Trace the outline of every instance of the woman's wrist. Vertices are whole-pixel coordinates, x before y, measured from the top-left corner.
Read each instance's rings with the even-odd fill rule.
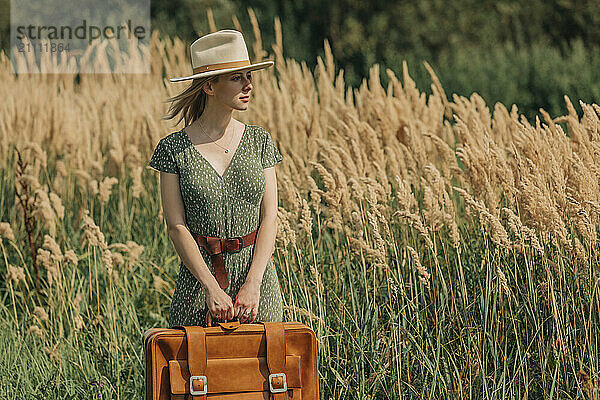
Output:
[[[205,291],[212,292],[216,290],[217,288],[221,288],[220,287],[218,283],[214,277],[213,278],[204,284],[203,283],[204,289]]]
[[[260,286],[262,282],[262,276],[258,276],[257,274],[253,273],[248,273],[247,277],[246,278],[245,283],[252,285]]]

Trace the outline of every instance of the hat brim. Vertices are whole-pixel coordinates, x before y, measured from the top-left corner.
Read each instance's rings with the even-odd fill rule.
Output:
[[[180,81],[206,77],[237,71],[242,70],[249,70],[247,71],[257,70],[269,67],[274,65],[274,61],[270,60],[266,61],[257,63],[242,67],[229,68],[210,71],[204,72],[183,77],[171,78],[170,79],[171,82],[176,82]]]

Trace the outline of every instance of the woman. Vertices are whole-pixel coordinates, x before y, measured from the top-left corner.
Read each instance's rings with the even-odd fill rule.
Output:
[[[185,128],[160,139],[147,166],[160,171],[161,200],[170,238],[182,260],[169,313],[169,326],[186,325],[207,326],[207,313],[217,320],[239,319],[241,323],[259,321],[283,321],[283,304],[281,290],[272,257],[276,232],[277,186],[274,165],[283,160],[268,131],[256,125],[246,125],[232,118],[233,110],[247,110],[252,87],[251,71],[273,66],[273,60],[251,64],[242,34],[234,30],[223,30],[200,37],[191,46],[193,75],[169,80],[174,81],[193,79],[189,88],[173,98],[168,119],[180,113],[185,120]]]

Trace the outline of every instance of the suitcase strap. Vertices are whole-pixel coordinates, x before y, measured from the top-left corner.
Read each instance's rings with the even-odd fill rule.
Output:
[[[190,374],[190,390],[191,398],[195,400],[201,399],[206,400],[207,386],[208,383],[205,374],[207,360],[206,351],[206,340],[204,328],[197,326],[181,326],[185,330],[187,345],[188,357],[187,357]]]
[[[286,376],[284,372],[285,368],[286,352],[284,327],[283,322],[265,322],[255,321],[265,326],[266,348],[266,356],[269,373],[268,381],[269,381],[270,400],[288,400]],[[200,326],[174,326],[173,329],[181,329],[185,331],[188,355],[187,359],[190,375],[190,392],[192,400],[206,400],[207,396],[207,387],[208,383],[205,375],[207,360],[205,328]]]
[[[265,326],[267,359],[268,368],[270,374],[268,378],[270,391],[272,400],[284,400],[288,398],[287,393],[287,384],[286,377],[284,372],[285,368],[286,352],[284,328],[283,322],[258,322]]]

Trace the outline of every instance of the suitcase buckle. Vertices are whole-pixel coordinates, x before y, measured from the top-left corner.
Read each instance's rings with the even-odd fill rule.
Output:
[[[269,381],[270,391],[273,393],[279,393],[287,391],[287,386],[286,377],[285,373],[273,373],[269,375]],[[272,379],[273,377],[277,377],[280,376],[283,378],[283,388],[273,388]]]
[[[203,395],[207,393],[207,380],[206,376],[190,376],[190,394],[193,395]],[[193,385],[193,380],[195,379],[199,379],[203,381],[203,389],[201,390],[194,390]]]

